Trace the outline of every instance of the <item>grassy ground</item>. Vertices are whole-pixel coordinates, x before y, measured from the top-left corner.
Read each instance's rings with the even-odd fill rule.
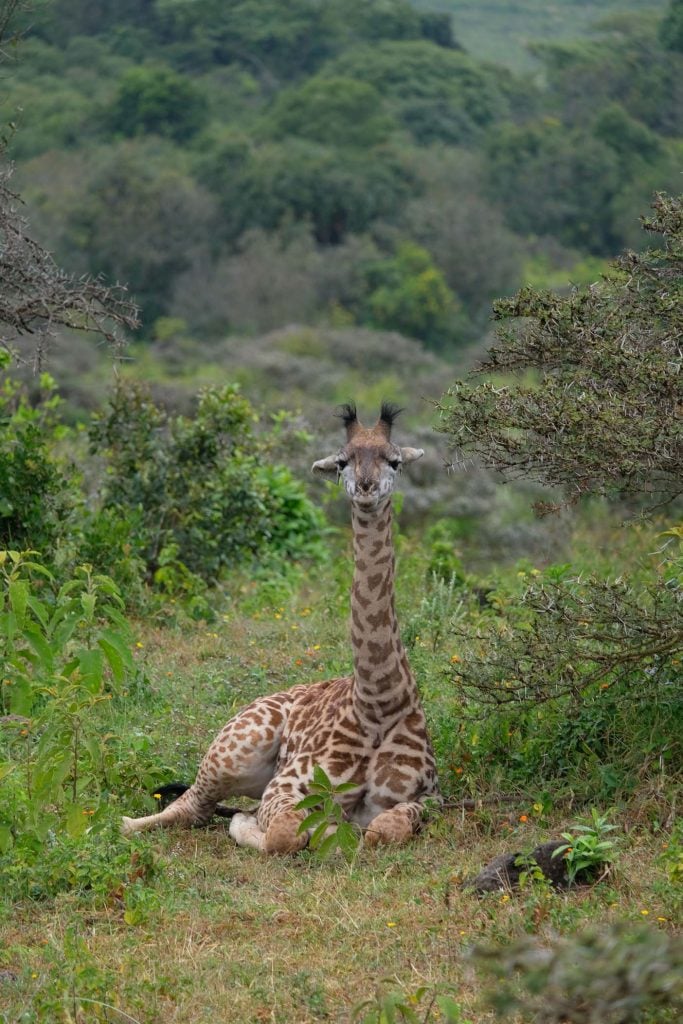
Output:
[[[559,833],[577,818],[568,788],[556,802],[536,803],[536,792],[511,784],[502,803],[492,770],[458,761],[443,735],[457,736],[460,727],[445,669],[456,656],[449,632],[420,631],[428,605],[416,587],[423,566],[406,541],[399,565],[402,581],[399,606],[435,732],[444,789],[453,802],[475,791],[484,800],[471,811],[455,806],[429,823],[421,836],[403,849],[361,850],[352,866],[338,859],[319,865],[308,852],[292,859],[266,859],[251,850],[235,848],[222,822],[208,829],[149,834],[129,842],[117,836],[118,810],[136,814],[155,805],[147,793],[159,781],[190,778],[209,739],[234,709],[268,690],[349,670],[346,616],[350,564],[345,556],[325,568],[322,578],[268,589],[247,581],[234,587],[233,603],[211,624],[140,623],[135,653],[146,680],[111,702],[105,723],[130,774],[128,789],[138,795],[111,807],[109,824],[85,841],[85,850],[66,846],[62,857],[77,884],[54,896],[55,850],[36,869],[20,899],[0,906],[0,1022],[136,1021],[140,1024],[349,1021],[356,1003],[373,996],[379,986],[413,995],[422,986],[454,985],[464,1020],[479,1023],[493,1019],[481,1000],[485,985],[468,958],[473,944],[497,944],[530,933],[546,938],[621,918],[669,931],[680,925],[681,898],[670,885],[660,860],[665,839],[658,826],[671,809],[669,795],[650,781],[648,793],[613,810],[619,852],[612,872],[595,887],[561,894],[534,886],[511,896],[499,892],[480,899],[461,890],[459,883],[500,852],[527,849]]]

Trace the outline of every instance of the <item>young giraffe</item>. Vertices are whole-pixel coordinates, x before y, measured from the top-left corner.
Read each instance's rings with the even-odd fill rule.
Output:
[[[394,604],[394,560],[391,521],[391,501],[395,480],[402,466],[424,455],[421,449],[397,447],[391,440],[392,424],[399,410],[384,402],[376,426],[363,428],[352,405],[342,407],[347,441],[337,454],[313,463],[313,472],[341,480],[351,501],[355,568],[351,596],[351,633],[354,657],[353,675],[294,688],[255,700],[226,724],[202,760],[194,785],[160,813],[136,819],[123,818],[125,834],[160,826],[204,824],[210,820],[219,801],[231,796],[242,795],[262,799],[255,816],[237,812],[231,819],[230,834],[238,844],[273,854],[296,852],[307,844],[308,836],[297,832],[304,815],[294,807],[306,795],[315,764],[320,765],[334,784],[352,781],[357,788],[339,797],[347,818],[364,828],[367,844],[407,841],[418,829],[426,800],[440,800],[434,760],[419,695],[400,637]]]

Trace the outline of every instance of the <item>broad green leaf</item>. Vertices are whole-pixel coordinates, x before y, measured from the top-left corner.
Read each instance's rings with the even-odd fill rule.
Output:
[[[44,635],[41,630],[32,625],[26,624],[23,631],[37,655],[39,660],[40,667],[44,673],[48,674],[52,672],[54,661],[54,656],[53,651],[50,645],[45,639]]]
[[[66,808],[65,822],[67,834],[72,838],[78,838],[84,834],[89,825],[89,817],[85,812],[86,809],[80,804],[68,804]]]
[[[121,684],[125,676],[125,667],[121,657],[117,649],[110,644],[103,636],[98,639],[98,644],[104,654],[116,683]]]
[[[88,620],[92,620],[94,616],[97,599],[95,594],[89,593],[82,593],[80,599],[81,606]]]
[[[28,600],[28,605],[36,617],[44,628],[47,629],[49,621],[49,613],[46,605],[34,596],[29,593]]]
[[[6,688],[6,692],[9,692],[9,713],[25,717],[29,717],[32,711],[36,694],[29,680],[24,677],[14,677],[12,687]]]
[[[328,821],[325,819],[317,826],[311,835],[309,842],[310,848],[315,850],[319,848],[322,842],[328,827]],[[334,838],[334,834],[333,834],[327,838]]]
[[[9,595],[11,607],[16,616],[17,622],[20,626],[23,625],[27,607],[29,594],[29,588],[27,582],[20,580],[10,582],[9,587]]]
[[[102,688],[103,678],[103,655],[101,650],[95,648],[82,650],[78,654],[78,662],[83,684],[93,693],[99,692]]]
[[[301,833],[310,829],[316,828],[323,822],[326,826],[328,822],[327,816],[323,810],[314,811],[307,816],[301,824],[298,831]]]
[[[8,762],[0,763],[0,782],[10,774],[15,768],[15,764]]]
[[[115,630],[106,628],[100,633],[99,642],[103,641],[116,651],[125,670],[132,671],[134,667],[134,660],[126,638],[119,632]]]
[[[295,805],[295,809],[300,810],[304,810],[310,808],[318,807],[321,802],[321,798],[319,794],[310,794],[304,798]]]
[[[347,782],[334,786],[334,790],[335,794],[339,794],[352,791],[358,789],[358,784],[353,782]]]

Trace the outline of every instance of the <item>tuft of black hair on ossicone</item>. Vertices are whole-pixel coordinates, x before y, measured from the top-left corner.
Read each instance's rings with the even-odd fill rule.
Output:
[[[394,403],[383,401],[381,407],[379,421],[386,423],[389,428],[391,428],[395,420],[403,410],[403,409]]]
[[[337,414],[338,418],[342,419],[345,427],[347,428],[357,421],[357,409],[355,403],[349,402],[341,405]]]

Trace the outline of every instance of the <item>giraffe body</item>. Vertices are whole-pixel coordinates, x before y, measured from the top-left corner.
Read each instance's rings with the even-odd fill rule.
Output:
[[[426,800],[440,800],[434,760],[418,691],[401,641],[394,605],[394,560],[391,526],[391,497],[395,476],[402,463],[418,458],[423,452],[391,444],[390,433],[395,411],[385,404],[376,427],[362,428],[352,407],[344,407],[348,441],[338,454],[314,463],[314,471],[340,477],[351,500],[355,566],[351,597],[351,637],[355,663],[352,675],[293,688],[254,700],[223,727],[202,761],[194,785],[161,813],[137,819],[124,818],[124,833],[173,824],[190,826],[208,822],[218,802],[238,794],[261,799],[256,815],[238,814],[231,819],[230,833],[237,843],[271,853],[294,852],[306,845],[308,837],[297,832],[304,815],[295,806],[308,792],[315,764],[321,766],[334,785],[353,781],[357,788],[338,797],[347,818],[366,830],[366,843],[406,841],[418,829]]]

